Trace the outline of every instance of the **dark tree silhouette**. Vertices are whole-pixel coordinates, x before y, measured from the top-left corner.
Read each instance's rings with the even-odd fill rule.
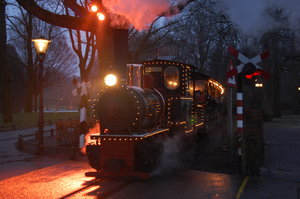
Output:
[[[7,48],[6,44],[7,38],[6,31],[5,10],[6,3],[4,0],[0,0],[0,86],[1,88],[0,93],[2,105],[3,113],[3,122],[12,122],[12,116],[10,99],[11,95],[10,96],[11,84],[11,80],[9,68],[7,62]]]

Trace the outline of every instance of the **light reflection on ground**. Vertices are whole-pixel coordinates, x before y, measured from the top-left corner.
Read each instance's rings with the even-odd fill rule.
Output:
[[[80,162],[68,161],[68,162],[45,168],[27,173],[25,174],[0,181],[0,195],[5,198],[58,198],[75,190],[80,188],[93,179],[89,177],[85,177],[85,172],[89,170],[90,168],[86,162]]]
[[[240,183],[241,179],[237,176],[189,170],[179,171],[169,175],[153,177],[151,179],[139,181],[104,180],[90,187],[67,198],[128,198],[132,199],[145,198],[204,198],[233,198]],[[86,162],[67,161],[67,162],[30,172],[26,174],[14,177],[0,181],[0,195],[4,198],[59,198],[65,196],[94,182],[94,178],[84,176],[86,171],[92,171]]]

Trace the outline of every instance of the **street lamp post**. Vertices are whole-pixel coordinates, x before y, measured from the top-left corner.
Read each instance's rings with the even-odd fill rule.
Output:
[[[44,134],[43,136],[44,130],[44,112],[43,93],[43,64],[46,52],[47,52],[48,46],[51,41],[43,38],[41,36],[41,38],[31,40],[34,42],[34,46],[38,56],[39,66],[38,81],[39,81],[38,85],[39,99],[39,107],[38,126],[38,131],[37,138],[38,136],[37,154],[39,154],[42,150],[43,149],[42,147],[44,143],[43,141],[44,139]]]
[[[298,109],[298,115],[300,112],[300,86],[297,88],[299,92],[299,97],[298,106],[299,104]]]

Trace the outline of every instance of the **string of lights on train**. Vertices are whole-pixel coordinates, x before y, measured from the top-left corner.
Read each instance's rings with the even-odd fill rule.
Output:
[[[144,65],[150,64],[154,65],[155,64],[165,64],[181,66],[183,67],[182,79],[182,83],[185,89],[183,89],[182,94],[185,94],[185,92],[190,92],[189,85],[191,74],[191,68],[190,66],[178,63],[170,62],[149,62]],[[176,125],[185,125],[185,129],[187,129],[186,122],[184,121],[175,122],[171,121],[170,116],[170,111],[171,101],[181,99],[194,99],[191,97],[174,97],[176,98],[171,97],[173,98],[168,98],[167,109],[167,117],[168,119],[167,124]],[[127,87],[123,85],[120,86],[128,90],[132,96],[136,99],[137,107],[137,111],[135,121],[133,121],[132,126],[135,127],[138,123],[138,121],[140,117],[140,102],[134,92]],[[116,75],[112,74],[107,74],[104,79],[105,85],[108,87],[112,87],[116,85],[118,81],[118,79]],[[141,140],[145,138],[146,137],[140,137],[136,138],[99,138],[101,139],[111,141],[132,141]],[[223,94],[225,90],[223,86],[219,83],[212,79],[208,79],[208,83],[212,85],[220,91],[220,94]],[[97,96],[98,99],[94,99],[94,103],[95,102],[92,106],[93,114],[94,112],[93,116],[96,120],[96,112],[95,108],[96,104],[97,103],[99,98],[105,91],[103,88]],[[201,123],[195,124],[195,127],[198,127],[204,124],[204,122],[199,122]],[[185,130],[186,133],[190,133],[195,129],[191,129],[189,130]],[[197,116],[195,116],[194,120],[198,120]],[[158,111],[162,110],[160,109],[162,108],[158,107]],[[203,114],[201,114],[201,119],[203,119]],[[198,106],[201,108],[202,105]],[[159,104],[156,105],[159,106]]]

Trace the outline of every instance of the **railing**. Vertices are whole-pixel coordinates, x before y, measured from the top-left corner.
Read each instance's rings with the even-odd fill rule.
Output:
[[[282,111],[282,115],[285,116],[289,115],[293,115],[295,113],[293,111],[285,110],[286,111]]]
[[[76,159],[77,154],[79,150],[79,133],[78,128],[74,127],[65,127],[61,129],[52,129],[44,131],[44,137],[43,144],[41,145],[39,144],[38,139],[38,131],[34,133],[30,134],[23,135],[19,135],[17,144],[17,148],[23,151],[25,147],[30,148],[29,146],[34,146],[35,149],[37,154],[44,153],[56,153],[57,155],[68,154],[70,159]],[[31,152],[33,152],[32,149]]]
[[[12,124],[1,124],[0,126],[0,130],[4,129],[5,130],[8,128],[14,130],[16,129],[16,127],[14,123],[10,123]]]
[[[15,130],[21,127],[16,128],[18,127],[13,123],[3,123],[5,124],[0,124],[0,131]],[[44,121],[44,125],[51,125],[54,123],[50,120],[46,121]]]

